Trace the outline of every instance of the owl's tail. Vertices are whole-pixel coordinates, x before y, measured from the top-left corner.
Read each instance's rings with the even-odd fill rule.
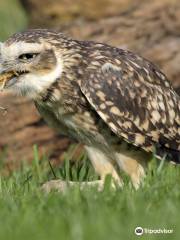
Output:
[[[180,164],[180,152],[179,150],[175,150],[170,148],[164,147],[160,147],[162,148],[157,149],[156,155],[161,158],[163,158],[165,156],[167,160],[172,162],[176,164]]]

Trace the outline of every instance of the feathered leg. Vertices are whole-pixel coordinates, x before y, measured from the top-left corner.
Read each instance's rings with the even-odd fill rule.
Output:
[[[100,181],[101,185],[103,180],[104,183],[105,178],[107,175],[111,175],[113,180],[116,181],[114,182],[120,186],[123,186],[123,181],[117,173],[112,163],[111,164],[111,159],[101,151],[99,149],[92,147],[86,147],[87,152],[90,160],[96,172],[100,177]]]
[[[124,171],[130,176],[132,183],[136,190],[137,189],[138,189],[142,181],[145,176],[145,172],[147,167],[148,161],[150,158],[149,154],[142,153],[139,151],[132,151],[128,150],[130,151],[123,151],[119,153],[116,153],[116,160],[120,168]]]

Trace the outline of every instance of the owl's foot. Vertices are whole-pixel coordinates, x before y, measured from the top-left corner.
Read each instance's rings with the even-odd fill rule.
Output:
[[[103,180],[99,180],[87,182],[76,182],[70,181],[56,180],[52,180],[43,184],[41,188],[44,192],[48,193],[52,191],[65,192],[67,191],[69,187],[78,186],[82,189],[89,187],[97,187],[98,192],[99,191],[102,191],[104,187],[104,182]]]
[[[144,152],[143,154],[139,152],[134,153],[129,151],[130,152],[124,153],[118,153],[116,154],[117,162],[122,170],[130,176],[132,183],[132,184],[136,190],[140,187],[143,182],[144,177],[145,179],[148,161],[150,157],[149,153],[144,156]]]

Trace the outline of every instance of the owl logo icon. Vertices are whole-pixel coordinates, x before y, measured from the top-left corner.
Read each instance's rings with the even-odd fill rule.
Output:
[[[136,235],[141,236],[143,233],[144,232],[142,227],[136,227],[135,229],[135,233]]]

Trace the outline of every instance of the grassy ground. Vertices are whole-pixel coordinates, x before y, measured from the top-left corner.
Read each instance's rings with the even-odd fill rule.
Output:
[[[4,40],[12,34],[25,28],[25,27],[27,23],[27,18],[23,10],[23,9],[18,0],[0,0],[0,41],[2,41]]]
[[[125,186],[123,190],[119,189],[115,192],[110,189],[108,178],[103,192],[97,192],[96,188],[86,189],[80,191],[78,187],[71,188],[64,194],[57,193],[45,194],[40,191],[40,187],[41,183],[50,179],[56,178],[80,180],[88,180],[97,179],[92,168],[86,160],[86,156],[80,156],[83,164],[76,164],[70,168],[69,165],[70,152],[65,157],[66,161],[63,167],[54,169],[54,173],[50,168],[47,159],[39,162],[37,150],[35,147],[35,154],[34,161],[31,166],[22,166],[21,170],[8,177],[1,177],[0,184],[0,239],[11,239],[15,240],[28,239],[46,240],[53,239],[72,239],[83,240],[100,239],[104,240],[109,239],[135,239],[139,238],[144,239],[179,239],[180,233],[180,189],[179,185],[180,179],[180,169],[171,165],[164,164],[158,165],[154,159],[149,167],[148,175],[143,185],[138,191],[134,191],[128,180],[125,176]],[[138,226],[153,229],[173,229],[173,234],[145,234],[139,237],[134,234],[134,229]]]

